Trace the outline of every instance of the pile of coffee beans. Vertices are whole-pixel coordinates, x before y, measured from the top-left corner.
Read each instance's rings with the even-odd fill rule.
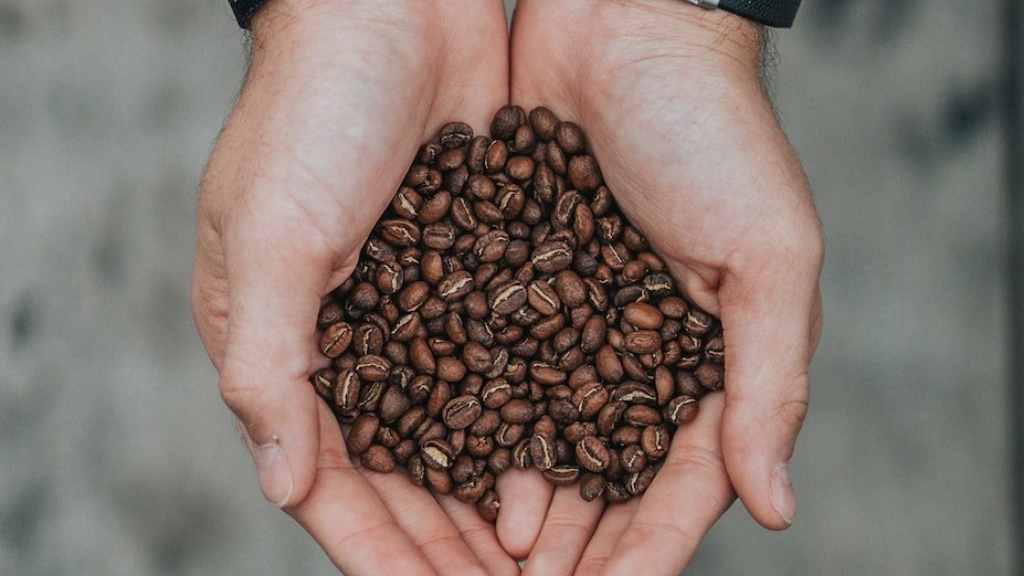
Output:
[[[456,121],[444,126],[436,139],[423,145],[392,202],[364,246],[355,272],[334,292],[319,312],[320,350],[334,361],[313,375],[312,383],[347,429],[346,442],[350,455],[368,469],[388,473],[403,465],[416,483],[476,505],[482,516],[494,521],[500,503],[493,489],[496,477],[511,467],[537,469],[555,486],[578,484],[581,498],[621,502],[646,491],[667,452],[674,430],[695,417],[700,396],[723,385],[723,342],[719,321],[682,297],[662,260],[620,212],[578,125],[559,121],[550,110],[505,106],[495,114],[489,138]]]

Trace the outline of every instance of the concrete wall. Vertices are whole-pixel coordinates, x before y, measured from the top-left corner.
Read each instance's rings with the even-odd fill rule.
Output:
[[[243,68],[241,37],[221,0],[0,0],[0,412],[0,574],[155,575],[331,573],[323,554],[288,517],[263,504],[249,460],[216,391],[216,378],[194,331],[188,305],[197,182],[209,148],[232,103]],[[759,529],[737,504],[713,530],[690,570],[694,574],[1004,575],[1011,572],[1005,262],[998,99],[1000,14],[994,3],[808,0],[793,31],[778,33],[777,100],[785,126],[807,168],[830,242],[824,279],[826,327],[813,368],[812,407],[792,466],[801,509],[792,530],[776,534]]]

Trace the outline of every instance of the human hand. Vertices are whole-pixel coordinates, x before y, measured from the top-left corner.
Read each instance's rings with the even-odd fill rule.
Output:
[[[267,499],[295,517],[345,573],[518,573],[518,567],[498,545],[493,527],[483,522],[472,508],[446,498],[435,499],[401,475],[377,475],[351,465],[333,415],[316,396],[307,378],[324,361],[315,351],[315,325],[321,298],[342,282],[356,265],[360,248],[402,180],[419,144],[446,122],[459,119],[484,132],[495,109],[507,102],[507,33],[502,2],[435,0],[422,2],[274,0],[253,19],[252,64],[242,94],[217,143],[204,176],[198,210],[198,242],[193,284],[193,309],[200,335],[219,373],[222,398],[238,417]]]
[[[823,237],[805,176],[774,116],[760,83],[761,29],[736,16],[671,0],[562,1],[520,0],[514,20],[512,36],[512,101],[528,110],[540,104],[583,128],[608,184],[626,214],[660,252],[686,293],[701,307],[721,318],[726,346],[726,388],[718,447],[683,440],[649,491],[638,504],[608,509],[541,487],[519,503],[507,502],[501,514],[534,520],[515,528],[498,522],[500,542],[515,556],[529,555],[526,573],[571,573],[581,557],[579,572],[627,573],[639,568],[656,573],[676,573],[687,564],[701,538],[732,501],[733,489],[756,520],[768,528],[781,529],[791,524],[796,508],[787,468],[808,405],[808,368],[820,332],[821,310],[818,284],[823,258]],[[678,476],[702,479],[684,486]],[[565,537],[548,539],[557,527]]]

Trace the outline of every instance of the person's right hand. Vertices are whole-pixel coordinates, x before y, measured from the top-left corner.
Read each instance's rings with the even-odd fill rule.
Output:
[[[398,187],[419,146],[448,121],[461,119],[483,133],[494,111],[507,102],[507,27],[502,3],[497,0],[421,0],[397,3],[389,0],[273,0],[254,17],[251,68],[239,100],[215,147],[203,180],[198,210],[198,241],[193,283],[193,310],[202,340],[219,374],[222,398],[239,419],[266,498],[295,517],[346,574],[518,573],[518,567],[499,545],[492,526],[482,521],[472,508],[444,498],[436,500],[400,474],[377,475],[351,465],[334,418],[307,379],[324,361],[315,351],[315,325],[321,299],[353,272],[361,246]]]

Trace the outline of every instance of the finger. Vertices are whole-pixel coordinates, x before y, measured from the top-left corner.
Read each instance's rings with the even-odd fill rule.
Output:
[[[600,573],[608,562],[609,558],[617,543],[621,538],[639,503],[639,499],[632,499],[627,502],[606,507],[597,527],[581,558],[574,574],[581,576]]]
[[[288,511],[319,544],[334,564],[345,574],[435,574],[431,565],[362,475],[352,467],[344,447],[334,416],[322,401],[318,401],[318,421],[322,442],[315,483],[306,498]]]
[[[489,573],[496,576],[514,576],[520,573],[519,565],[501,546],[498,541],[495,526],[481,517],[474,506],[461,502],[450,496],[439,496],[438,501],[445,512],[457,528],[462,538],[486,568]]]
[[[722,459],[720,439],[720,425],[724,402],[721,394],[713,393],[702,399],[698,416],[693,423],[677,432],[665,462],[654,481],[642,497],[629,523],[614,548],[603,573],[625,575],[640,573],[679,574],[691,559],[704,535],[731,504],[734,497]]]
[[[314,344],[315,321],[327,273],[332,267],[324,258],[305,257],[300,232],[290,237],[287,223],[289,215],[273,214],[280,219],[272,232],[256,230],[265,223],[257,216],[243,216],[243,221],[232,228],[225,240],[225,255],[229,288],[227,338],[221,371],[220,388],[223,399],[236,415],[245,430],[264,494],[269,501],[282,508],[302,500],[312,484],[318,455],[316,397],[308,381]],[[303,254],[303,257],[281,258],[280,254]]]
[[[482,575],[487,573],[484,566],[463,539],[462,535],[442,508],[429,492],[413,484],[407,476],[399,473],[382,474],[360,469],[364,476],[403,530],[436,570],[439,574],[455,574]]]
[[[496,489],[501,505],[496,524],[499,541],[505,550],[515,559],[524,559],[529,555],[539,534],[554,491],[552,486],[535,470],[522,470],[512,469],[505,472],[497,478]]]
[[[783,529],[792,523],[797,508],[789,476],[788,465],[807,410],[809,395],[808,368],[820,328],[821,307],[816,270],[802,270],[783,259],[760,263],[738,273],[727,273],[723,279],[721,294],[721,315],[726,348],[725,369],[726,409],[723,425],[723,440],[726,464],[731,480],[746,508],[759,523],[771,529]]]
[[[599,499],[588,503],[580,497],[578,486],[556,488],[540,533],[532,550],[527,559],[523,575],[572,575],[595,529],[604,509],[604,502]]]

